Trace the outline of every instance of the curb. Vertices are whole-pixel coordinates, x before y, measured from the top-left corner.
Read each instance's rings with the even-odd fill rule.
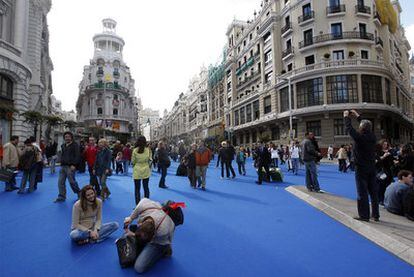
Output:
[[[373,228],[366,224],[353,219],[352,217],[333,207],[328,205],[312,196],[305,193],[292,186],[288,186],[285,190],[314,207],[358,233],[406,262],[414,266],[414,248],[409,245],[405,244],[390,236]]]

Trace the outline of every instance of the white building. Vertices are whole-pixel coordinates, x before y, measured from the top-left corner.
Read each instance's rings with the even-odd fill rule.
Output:
[[[134,80],[131,75],[130,70],[124,61],[122,53],[125,43],[123,39],[116,34],[116,22],[112,19],[103,19],[103,32],[93,37],[94,47],[94,55],[89,65],[85,66],[82,80],[79,86],[80,91],[78,100],[76,105],[78,121],[84,124],[86,131],[96,130],[100,133],[112,134],[114,137],[134,135],[137,131],[138,117],[138,108],[140,101],[135,95]]]

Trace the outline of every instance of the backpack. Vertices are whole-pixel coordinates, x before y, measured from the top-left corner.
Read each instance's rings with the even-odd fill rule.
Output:
[[[185,208],[185,203],[179,202],[180,203],[176,203],[173,201],[169,200],[164,203],[163,202],[162,208],[165,213],[171,218],[175,225],[175,226],[182,225],[184,222],[184,216],[181,207]]]
[[[31,150],[27,149],[28,150],[25,150],[19,161],[19,165],[22,170],[29,170],[36,161],[36,154],[35,150]]]

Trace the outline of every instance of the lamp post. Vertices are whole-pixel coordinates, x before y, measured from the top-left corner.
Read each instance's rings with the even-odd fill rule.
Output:
[[[293,132],[292,112],[292,100],[291,83],[291,76],[290,76],[286,78],[279,78],[280,80],[287,81],[288,83],[288,94],[289,112],[289,142],[293,139],[293,135],[292,130]]]

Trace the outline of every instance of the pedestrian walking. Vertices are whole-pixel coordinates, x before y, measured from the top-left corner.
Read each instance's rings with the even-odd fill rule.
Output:
[[[115,159],[116,165],[116,171],[115,169],[117,176],[120,171],[123,175],[124,170],[123,172],[123,156],[122,152],[118,152],[118,153]]]
[[[150,198],[149,183],[149,179],[151,174],[152,152],[147,145],[146,138],[143,136],[139,136],[136,143],[136,148],[132,152],[131,162],[133,169],[133,176],[135,191],[135,202],[137,206],[141,199],[140,195],[141,181],[142,181],[144,192],[144,198]]]
[[[100,195],[103,202],[108,198],[111,193],[107,185],[107,178],[110,174],[111,168],[111,161],[112,155],[107,140],[102,138],[98,142],[98,150],[95,162],[93,168],[93,174],[97,176],[101,192]]]
[[[201,187],[202,190],[206,190],[206,174],[209,163],[211,159],[211,150],[206,147],[205,146],[203,141],[200,141],[197,149],[195,154],[196,160],[196,174],[198,182],[198,187],[202,186]]]
[[[131,146],[128,142],[125,147],[124,147],[122,152],[123,156],[123,165],[124,175],[128,175],[129,168],[131,160],[132,153]]]
[[[238,170],[239,174],[245,176],[246,174],[245,164],[246,162],[246,155],[247,155],[245,151],[244,147],[240,147],[236,154],[236,162],[238,166]]]
[[[87,145],[83,154],[85,160],[88,167],[89,177],[89,184],[93,186],[95,190],[97,195],[100,196],[101,194],[101,190],[96,174],[94,174],[94,167],[97,155],[98,149],[94,137],[90,137]]]
[[[45,149],[45,153],[50,169],[50,174],[52,174],[52,176],[55,172],[55,169],[57,157],[57,144],[54,140],[50,140]]]
[[[341,172],[346,173],[347,169],[347,165],[346,162],[348,158],[347,151],[345,145],[341,145],[340,149],[337,151],[336,155],[338,159],[338,170]]]
[[[261,185],[263,180],[263,175],[265,175],[265,180],[271,181],[270,180],[270,174],[269,167],[271,163],[271,155],[269,151],[267,146],[262,142],[256,149],[255,160],[255,166],[257,167],[258,179],[259,180],[255,182],[259,185]]]
[[[300,151],[300,146],[298,141],[295,141],[295,142],[291,148],[290,151],[291,160],[292,164],[292,168],[294,175],[297,175],[299,170]]]
[[[171,163],[165,143],[161,140],[158,144],[158,165],[161,171],[161,177],[159,183],[159,187],[162,188],[168,188],[168,187],[165,183],[166,176],[167,174],[167,170]]]
[[[354,141],[354,146],[353,151],[355,162],[355,174],[357,193],[357,200],[358,216],[354,219],[365,221],[369,221],[370,217],[369,199],[368,194],[371,199],[371,215],[375,221],[379,221],[380,214],[379,214],[378,191],[378,185],[376,181],[375,155],[376,141],[376,137],[372,130],[372,125],[371,121],[360,118],[362,117],[354,110],[349,111],[347,110],[343,112],[346,130],[346,131]],[[359,127],[358,131],[353,128],[350,116],[354,116],[359,123]]]
[[[193,188],[196,188],[196,184],[197,180],[196,175],[196,156],[197,144],[193,143],[191,146],[190,150],[184,157],[184,164],[186,165],[187,169],[187,175],[190,182],[190,186]]]
[[[29,187],[28,192],[30,193],[35,190],[35,183],[37,172],[36,173],[37,168],[36,164],[39,156],[41,155],[39,150],[33,145],[30,138],[25,140],[25,147],[22,154],[20,158],[19,165],[23,172],[23,174],[20,187],[17,193],[21,194],[25,193],[26,184],[29,179]]]
[[[80,159],[80,150],[78,144],[74,141],[72,132],[64,132],[64,138],[65,142],[61,148],[62,155],[61,156],[61,168],[59,174],[58,184],[59,194],[54,202],[64,202],[66,199],[66,186],[65,184],[67,178],[73,191],[77,196],[80,191],[78,184],[75,178],[75,171]]]

